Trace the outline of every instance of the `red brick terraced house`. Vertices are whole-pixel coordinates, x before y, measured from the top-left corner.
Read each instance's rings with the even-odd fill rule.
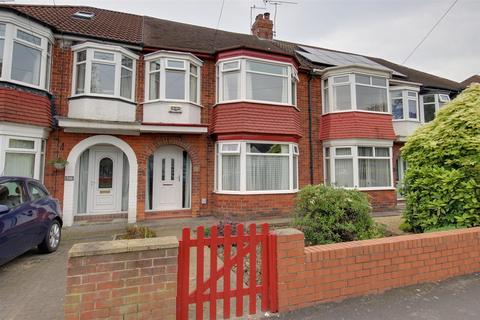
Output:
[[[205,215],[278,215],[291,213],[296,193],[303,185],[323,183],[362,190],[368,194],[374,209],[395,208],[397,199],[396,186],[406,167],[399,155],[399,149],[416,128],[433,119],[437,111],[463,88],[458,83],[376,58],[281,41],[272,39],[272,23],[268,14],[256,16],[251,35],[228,32],[148,17],[82,6],[5,5],[0,5],[0,127],[0,166],[2,174],[28,176],[42,180],[56,198],[62,202],[65,226],[80,220],[126,218],[130,222],[167,217],[193,217]],[[68,160],[66,167],[58,169],[50,163]]]

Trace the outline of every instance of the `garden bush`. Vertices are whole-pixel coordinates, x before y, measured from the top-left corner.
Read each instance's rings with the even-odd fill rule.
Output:
[[[156,233],[151,229],[149,227],[134,225],[128,225],[125,230],[126,230],[126,233],[121,235],[117,236],[117,239],[137,239],[152,238],[156,237]]]
[[[448,227],[465,227],[480,226],[480,84],[474,84],[465,90],[455,99],[440,110],[433,121],[417,130],[409,139],[402,150],[402,157],[407,161],[408,169],[405,175],[403,193],[406,199],[405,222],[402,229],[409,231],[421,232]]]
[[[366,239],[374,238],[383,236],[384,232],[382,228],[374,222],[370,215],[371,208],[368,201],[366,194],[356,190],[350,190],[320,185],[310,185],[301,189],[297,197],[296,209],[296,213],[293,224],[304,233],[306,245],[314,245]]]

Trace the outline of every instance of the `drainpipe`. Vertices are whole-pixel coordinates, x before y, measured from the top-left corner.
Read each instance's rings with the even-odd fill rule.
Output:
[[[312,115],[312,86],[313,72],[309,72],[308,85],[308,112],[309,126],[308,130],[309,148],[310,159],[309,164],[310,180],[310,184],[312,185],[314,184],[313,159],[314,159],[313,155],[313,151],[312,130],[313,132],[312,126],[313,122]]]

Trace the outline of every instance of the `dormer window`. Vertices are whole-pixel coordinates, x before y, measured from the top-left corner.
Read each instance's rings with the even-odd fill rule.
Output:
[[[137,56],[122,48],[113,46],[99,45],[87,43],[72,48],[74,52],[74,67],[73,96],[86,95],[110,97],[116,97],[130,101],[134,101],[134,87],[135,69]]]
[[[322,82],[323,108],[324,113],[352,111],[362,111],[384,113],[389,113],[388,88],[388,81],[386,75],[380,75],[357,73],[345,73],[343,74],[327,74]]]
[[[2,80],[8,81],[31,87],[42,89],[48,89],[50,78],[50,67],[51,45],[48,38],[42,32],[36,33],[32,25],[29,29],[8,23],[0,23],[0,75]]]
[[[162,52],[158,53],[154,53],[145,57],[146,71],[146,89],[145,96],[146,102],[161,101],[190,102],[196,104],[200,104],[200,73],[201,61],[192,55],[180,53],[166,52]]]
[[[431,121],[435,118],[435,115],[444,104],[450,101],[449,95],[445,94],[428,94],[421,96],[421,100],[422,104],[421,106],[422,122],[427,123]]]
[[[396,120],[412,120],[419,121],[418,102],[418,88],[399,88],[393,87],[390,93],[392,109],[393,119]]]
[[[218,102],[250,101],[275,104],[290,105],[296,105],[296,85],[298,78],[295,70],[290,64],[253,59],[254,58],[244,58],[240,59],[227,60],[219,62],[217,70],[218,74]]]

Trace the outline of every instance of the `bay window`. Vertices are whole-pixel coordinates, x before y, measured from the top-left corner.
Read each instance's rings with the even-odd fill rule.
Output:
[[[275,192],[273,193],[291,192],[298,189],[298,147],[296,144],[286,143],[239,141],[233,142],[222,142],[217,144],[216,181],[216,189],[220,192],[256,193]]]
[[[200,104],[200,73],[201,61],[190,55],[183,54],[165,53],[154,53],[145,57],[146,63],[146,84],[145,93],[146,101],[157,101],[162,100],[171,101],[188,102]]]
[[[351,111],[363,111],[385,113],[389,112],[388,89],[388,82],[386,76],[381,76],[358,73],[347,73],[349,74],[327,75],[322,82],[323,108],[324,113],[332,112]]]
[[[402,89],[397,89],[393,88],[395,89],[390,91],[393,119],[396,120],[419,120],[418,103],[418,91]]]
[[[45,148],[45,140],[37,138],[24,137],[20,136],[0,136],[0,140],[3,141],[2,146],[0,159],[3,170],[2,171],[4,176],[13,176],[28,177],[43,180],[43,174]]]
[[[218,102],[225,102],[243,100],[289,105],[296,105],[296,85],[298,78],[296,71],[290,64],[273,62],[269,62],[248,58],[242,58],[240,59],[221,61],[217,69],[218,87]]]
[[[325,156],[325,184],[348,188],[373,189],[392,188],[391,153],[391,146],[380,146],[356,145],[354,146],[332,146],[326,147],[324,152]]]
[[[33,28],[32,25],[28,26],[21,23],[18,25],[11,23],[0,23],[0,79],[40,89],[48,89],[50,80],[51,56],[51,40],[53,39],[47,31],[40,28]]]
[[[112,97],[130,101],[134,101],[134,94],[136,63],[138,56],[122,48],[108,45],[101,45],[90,43],[86,43],[72,47],[74,54],[74,65],[72,90],[74,96],[88,95],[93,96]]]
[[[428,94],[421,96],[421,108],[422,122],[427,123],[431,121],[435,118],[435,115],[442,106],[450,101],[449,95],[445,94]]]

